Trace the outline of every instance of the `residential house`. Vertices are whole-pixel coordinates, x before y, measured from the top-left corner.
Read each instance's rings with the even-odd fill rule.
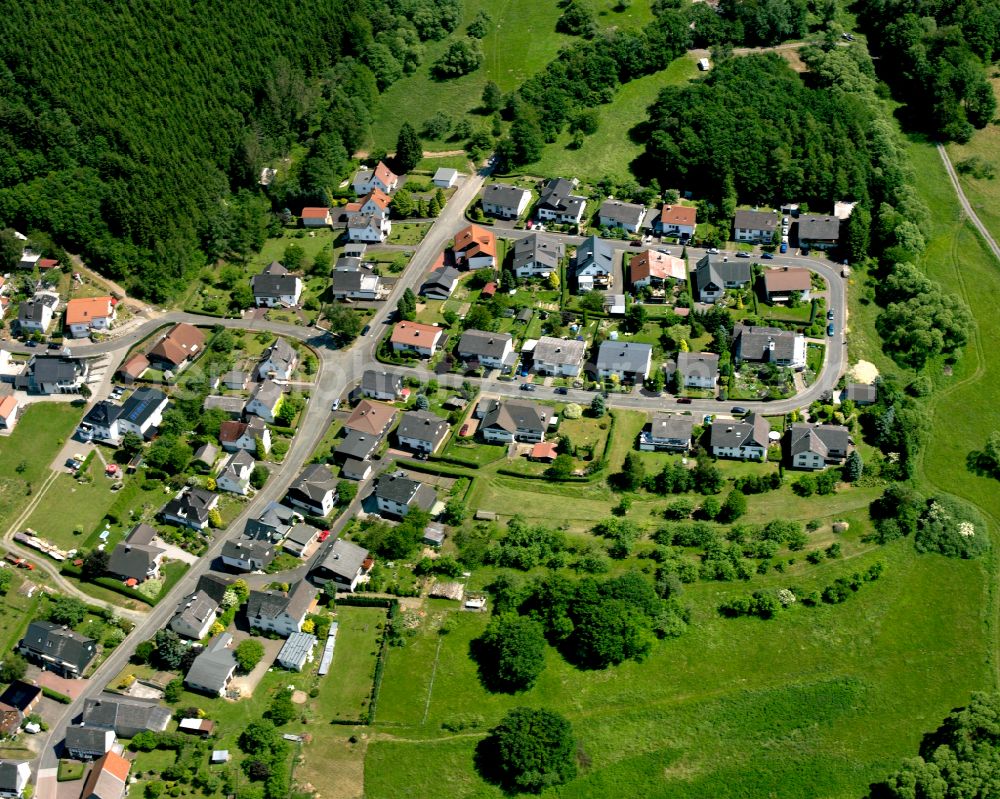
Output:
[[[619,228],[631,233],[639,233],[647,210],[643,205],[612,199],[603,201],[598,213],[600,227]]]
[[[485,415],[479,428],[484,439],[489,442],[508,443],[515,441],[534,443],[543,441],[553,415],[548,407],[518,400],[507,400],[502,402],[495,403]]]
[[[299,361],[298,351],[283,338],[277,338],[263,353],[257,365],[257,374],[259,379],[268,379],[280,381],[290,380]]]
[[[749,460],[765,460],[769,443],[770,426],[764,416],[751,413],[743,419],[717,419],[712,422],[710,433],[711,451],[714,456]]]
[[[380,437],[384,436],[395,420],[396,409],[388,405],[368,400],[361,400],[344,423],[344,428],[373,436]]]
[[[273,543],[269,541],[242,538],[235,540],[226,540],[221,553],[222,562],[228,567],[243,572],[261,571],[267,568],[277,555]]]
[[[302,515],[291,508],[275,501],[271,501],[257,518],[248,520],[244,528],[244,537],[259,540],[264,540],[272,542],[279,542],[286,536],[293,526],[302,519]]]
[[[17,398],[11,394],[0,399],[0,430],[13,430],[16,424],[20,408],[20,404]]]
[[[270,452],[271,440],[269,429],[260,417],[252,417],[248,422],[232,421],[225,421],[220,425],[219,438],[223,450],[230,452],[245,450],[256,454],[257,440],[261,442],[265,454]]]
[[[606,293],[603,298],[603,307],[605,312],[610,316],[624,316],[626,309],[626,299],[624,294],[620,293]]]
[[[68,330],[71,337],[76,338],[86,337],[95,331],[106,330],[110,328],[115,318],[117,302],[112,296],[71,299],[67,302],[64,317],[64,323]]]
[[[639,449],[645,451],[667,450],[672,451],[686,451],[691,448],[692,440],[692,432],[695,422],[694,418],[687,416],[677,416],[666,413],[654,413],[650,424],[641,431],[639,438]]]
[[[113,577],[122,581],[131,587],[159,577],[159,570],[167,550],[147,544],[132,543],[126,540],[116,545],[111,551],[106,572]]]
[[[194,640],[201,640],[206,636],[217,619],[220,606],[218,602],[202,589],[197,591],[181,600],[174,615],[169,623],[169,627],[180,636]]]
[[[318,641],[317,637],[309,633],[297,632],[290,635],[279,652],[276,661],[281,667],[291,671],[301,672],[307,663],[313,661],[313,650]]]
[[[131,738],[143,731],[156,732],[164,732],[171,721],[171,713],[169,709],[156,703],[106,693],[94,698],[86,698],[82,714],[82,724],[86,726],[113,730],[119,738]]]
[[[64,746],[68,755],[75,760],[90,761],[101,757],[114,748],[117,738],[113,730],[100,728],[89,727],[82,725],[74,725],[66,727]]]
[[[65,627],[47,621],[37,620],[30,623],[24,636],[19,643],[18,651],[29,660],[40,666],[43,670],[52,671],[66,678],[79,678],[96,654],[96,642],[91,639]]]
[[[513,269],[518,278],[529,278],[533,277],[546,278],[552,273],[558,274],[561,260],[565,253],[564,245],[552,236],[540,233],[535,233],[514,241]]]
[[[577,290],[582,293],[589,290],[610,288],[613,284],[615,253],[612,243],[596,236],[591,236],[583,241],[577,248],[574,261],[574,272],[577,282]]]
[[[0,695],[0,704],[16,709],[25,716],[30,715],[42,699],[43,693],[39,686],[19,680],[14,680]]]
[[[21,725],[24,720],[23,714],[16,709],[6,705],[0,704],[0,739],[7,739],[15,737],[20,731]],[[3,761],[0,761],[0,778],[2,774]]]
[[[189,689],[213,696],[223,696],[237,668],[237,662],[230,647],[232,640],[232,634],[224,632],[214,637],[195,658],[184,679],[184,683]]]
[[[122,363],[117,372],[118,379],[127,384],[131,384],[136,380],[140,378],[150,366],[150,362],[144,353],[138,353]]]
[[[442,265],[430,272],[419,290],[419,294],[430,299],[444,300],[449,298],[457,286],[461,274],[455,267]]]
[[[745,361],[752,362],[772,363],[796,369],[803,369],[806,364],[806,349],[804,336],[792,332],[771,327],[748,326],[737,324],[734,329],[732,350],[734,359],[737,363]]]
[[[239,391],[246,390],[250,381],[250,376],[249,372],[238,370],[234,370],[224,373],[220,378],[222,386],[229,390]]]
[[[405,412],[397,429],[396,434],[399,445],[418,452],[433,453],[441,446],[448,434],[450,427],[447,421],[428,411],[415,410]]]
[[[340,477],[353,480],[360,482],[366,480],[372,475],[373,469],[373,465],[370,460],[351,457],[345,457],[341,468]]]
[[[330,290],[332,298],[336,300],[356,300],[373,301],[379,299],[382,284],[380,276],[370,268],[362,264],[361,259],[345,258],[340,258],[331,275],[331,285]]]
[[[204,350],[205,336],[200,329],[192,325],[184,323],[180,323],[171,328],[147,354],[147,358],[150,363],[155,363],[162,369],[177,372],[192,361]]]
[[[251,628],[267,632],[274,632],[285,638],[296,632],[301,632],[302,624],[315,605],[317,592],[307,580],[300,580],[290,586],[287,592],[272,590],[251,590],[246,608],[247,617]]]
[[[206,396],[203,402],[203,410],[207,412],[215,410],[221,410],[233,420],[237,420],[241,418],[244,412],[246,404],[246,400],[242,395],[212,395]]]
[[[270,264],[260,273],[251,278],[251,286],[256,307],[297,307],[301,298],[302,286],[301,278],[293,274],[279,262],[275,261]]]
[[[799,246],[804,249],[814,249],[827,250],[835,248],[839,245],[840,237],[841,220],[835,216],[810,215],[804,214],[798,218],[798,232]]]
[[[432,179],[433,184],[437,187],[443,189],[448,189],[454,186],[457,181],[459,174],[456,169],[442,167],[437,169]]]
[[[41,259],[41,254],[34,251],[27,247],[22,250],[22,254],[18,264],[19,269],[31,270],[36,268]]]
[[[349,541],[338,538],[328,550],[316,568],[316,574],[320,579],[333,581],[338,591],[353,592],[361,578],[367,574],[373,564],[368,550]]]
[[[576,225],[580,224],[586,204],[586,198],[573,194],[577,187],[577,182],[559,178],[553,178],[544,183],[540,193],[540,200],[536,207],[536,217],[542,221],[553,221],[559,224]]]
[[[39,355],[32,357],[22,372],[16,376],[14,385],[16,389],[42,395],[79,393],[80,388],[87,380],[89,369],[87,362],[83,359],[60,356]]]
[[[849,400],[860,406],[865,406],[873,404],[877,401],[877,386],[873,384],[852,383],[848,383],[844,390],[842,400]]]
[[[123,404],[117,419],[118,430],[122,435],[133,433],[142,437],[146,437],[152,435],[161,422],[163,413],[168,403],[169,399],[167,395],[158,389],[147,387],[141,387],[133,391]]]
[[[634,291],[645,286],[661,287],[669,281],[683,284],[687,279],[687,266],[685,261],[681,259],[657,250],[648,249],[630,258],[629,264],[629,280]]]
[[[144,523],[138,523],[131,528],[124,541],[132,544],[146,546],[151,545],[159,536],[159,532],[153,527]]]
[[[465,267],[470,270],[476,270],[482,268],[493,268],[497,267],[496,252],[496,235],[490,230],[474,224],[470,224],[458,232],[455,236],[453,250],[456,264]]]
[[[423,531],[422,543],[426,545],[438,548],[442,546],[446,536],[445,526],[436,522],[428,522]]]
[[[245,413],[256,415],[266,422],[272,424],[276,421],[277,414],[283,400],[283,387],[272,380],[268,379],[260,383],[251,394],[250,398],[245,407]]]
[[[486,186],[482,193],[482,204],[484,213],[489,216],[510,220],[516,220],[521,216],[528,206],[531,200],[531,194],[529,190],[502,183],[494,183]]]
[[[789,301],[794,293],[798,293],[800,299],[807,302],[810,298],[811,286],[811,273],[809,269],[798,267],[781,267],[783,268],[769,269],[765,270],[763,276],[764,290],[769,303]]]
[[[355,195],[360,196],[367,194],[374,189],[378,189],[383,192],[391,194],[398,186],[398,177],[381,160],[374,169],[363,165],[355,175],[352,183]]]
[[[348,240],[352,242],[381,243],[387,239],[391,232],[391,222],[388,216],[380,216],[376,214],[363,214],[359,213],[351,215],[348,219],[346,228]]]
[[[429,511],[436,502],[436,491],[432,486],[409,478],[401,472],[381,475],[378,479],[375,490],[376,503],[380,513],[404,517],[413,509]]]
[[[389,402],[395,401],[399,397],[402,390],[402,376],[397,374],[382,370],[367,369],[363,374],[360,386],[364,396]]]
[[[654,221],[653,226],[654,232],[661,236],[676,236],[682,240],[690,239],[695,234],[697,210],[694,206],[664,205],[660,213]]]
[[[511,335],[507,333],[497,333],[471,329],[464,332],[456,349],[456,353],[459,359],[467,364],[474,362],[481,366],[492,369],[512,368],[516,355],[513,349],[513,340]]]
[[[216,486],[218,490],[245,496],[250,492],[250,477],[256,465],[254,457],[246,450],[240,449],[230,455],[223,464],[216,478]]]
[[[198,530],[205,530],[209,524],[209,512],[218,505],[218,495],[204,489],[192,487],[185,487],[161,509],[161,515],[164,521]]]
[[[30,764],[26,761],[1,760],[0,765],[0,797],[11,799],[21,799],[25,789],[30,781],[31,773]]]
[[[226,593],[232,586],[236,578],[225,575],[217,574],[209,572],[201,575],[196,585],[195,590],[205,592],[208,596],[221,605],[225,599]]]
[[[715,254],[707,254],[699,260],[696,269],[696,275],[700,302],[709,303],[715,303],[724,296],[726,289],[734,289],[741,288],[749,284],[752,274],[749,261],[745,259],[731,260],[724,256]]]
[[[319,530],[313,526],[303,523],[298,523],[289,532],[282,544],[284,550],[297,557],[303,558],[311,545],[316,541],[319,535]]]
[[[316,517],[325,517],[331,512],[337,500],[337,481],[326,465],[317,463],[307,465],[291,485],[286,495],[286,500],[292,507],[300,509]]]
[[[390,342],[394,352],[404,352],[413,353],[421,357],[430,357],[434,355],[445,332],[437,326],[407,321],[401,321],[396,324],[391,335]]]
[[[719,357],[716,353],[702,352],[680,352],[677,356],[677,361],[676,365],[678,377],[678,389],[688,388],[707,389],[714,389],[719,378]]]
[[[839,465],[844,463],[849,453],[851,441],[849,429],[840,425],[817,425],[806,423],[795,423],[790,426],[788,435],[789,441],[789,451],[792,467],[802,469],[821,469],[828,465],[834,464]]]
[[[23,301],[19,307],[18,320],[20,330],[25,333],[39,333],[43,334],[47,332],[59,303],[59,296],[48,292],[38,292],[30,299]]]
[[[550,336],[541,336],[533,349],[533,367],[536,373],[546,375],[552,375],[562,377],[575,377],[579,375],[583,364],[586,348],[585,342],[573,339],[563,339]]]
[[[329,207],[304,207],[301,212],[300,218],[303,226],[309,228],[332,227],[333,223],[331,212]]]
[[[604,380],[615,376],[623,383],[637,383],[648,379],[652,358],[652,346],[644,343],[606,340],[600,345],[596,362],[596,371],[599,379]]]
[[[123,799],[128,789],[128,781],[131,762],[111,749],[97,760],[86,777],[79,799]]]
[[[120,440],[121,436],[118,420],[122,407],[107,400],[101,400],[91,407],[84,416],[78,429],[78,436],[84,440],[95,440],[108,442],[117,445]]]
[[[769,243],[773,241],[775,231],[778,227],[779,217],[776,213],[770,211],[736,210],[734,217],[734,237],[737,242]]]
[[[366,215],[372,215],[380,219],[388,218],[391,198],[387,193],[376,187],[360,197],[357,202],[347,204],[344,209],[346,218],[359,214]]]

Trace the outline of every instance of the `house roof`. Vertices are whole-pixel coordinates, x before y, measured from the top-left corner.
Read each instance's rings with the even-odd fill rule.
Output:
[[[23,640],[31,649],[44,652],[58,661],[75,665],[81,670],[91,660],[95,653],[95,644],[94,640],[48,621],[37,620],[30,623]]]
[[[0,702],[23,712],[29,709],[42,695],[42,689],[38,686],[19,680],[14,680],[0,695]]]
[[[251,278],[251,285],[254,296],[261,298],[275,298],[283,296],[294,295],[299,287],[299,278],[291,273],[279,262],[273,262],[260,273]]]
[[[203,402],[203,409],[206,411],[218,409],[230,414],[237,415],[241,414],[245,408],[246,400],[242,396],[233,394],[231,395],[213,395],[207,396]]]
[[[644,372],[650,364],[652,353],[652,346],[648,344],[625,341],[617,341],[605,340],[599,347],[596,365],[598,370],[605,369],[613,369],[625,372]]]
[[[429,273],[426,280],[422,285],[419,292],[421,295],[438,294],[444,294],[449,296],[454,290],[461,273],[453,267],[442,265]]]
[[[258,385],[251,395],[251,400],[256,400],[266,408],[271,409],[275,408],[283,393],[282,386],[275,382],[268,379]]]
[[[294,525],[285,537],[285,541],[297,544],[301,546],[306,546],[314,540],[319,532],[317,528],[304,523],[299,523]]]
[[[365,460],[369,458],[382,440],[381,435],[374,435],[356,430],[348,429],[344,438],[339,441],[334,451],[336,455],[359,460]]]
[[[81,794],[86,799],[120,799],[125,793],[131,762],[113,751],[108,751],[95,762],[85,781]]]
[[[436,500],[436,492],[431,486],[409,478],[402,473],[382,474],[377,481],[375,492],[376,497],[389,501],[410,506],[416,506],[423,510],[429,510]]]
[[[557,269],[565,251],[564,245],[554,237],[544,234],[534,233],[523,238],[516,240],[514,244],[513,267],[516,270],[530,264],[536,264],[553,271]]]
[[[655,413],[650,423],[650,431],[652,436],[659,439],[679,439],[686,440],[690,439],[694,425],[693,417],[679,416],[666,413]]]
[[[641,224],[646,208],[640,204],[630,203],[614,199],[608,199],[603,202],[599,211],[599,217],[617,222],[623,225],[637,227]]]
[[[306,466],[289,488],[288,495],[306,502],[321,504],[326,497],[332,492],[336,493],[337,483],[330,470],[325,464],[315,463]]]
[[[227,540],[224,544],[221,555],[229,559],[246,561],[251,559],[270,563],[274,558],[273,545],[270,541],[245,538],[234,540]]]
[[[751,269],[749,261],[745,259],[728,260],[724,255],[707,254],[699,260],[696,269],[699,291],[711,284],[723,289],[726,283],[748,283],[751,278]]]
[[[165,550],[154,546],[126,543],[122,542],[115,546],[109,557],[107,572],[112,574],[135,579],[140,582],[145,580],[159,558],[164,554]]]
[[[390,185],[398,180],[398,176],[387,167],[384,162],[379,161],[374,170],[374,176],[378,178],[385,185]]]
[[[82,723],[87,726],[110,729],[124,736],[131,734],[130,729],[146,729],[152,731],[164,731],[172,718],[170,710],[153,702],[147,702],[109,694],[102,694],[97,697],[86,699],[82,716]]]
[[[333,574],[344,578],[349,581],[354,579],[370,555],[368,550],[354,543],[339,537],[328,550],[322,562],[322,568]]]
[[[356,430],[363,433],[379,436],[389,427],[395,418],[396,411],[392,406],[363,398],[354,409],[344,424],[344,428]]]
[[[536,362],[561,365],[578,365],[582,363],[585,354],[586,346],[585,342],[572,339],[562,339],[549,336],[542,336],[538,340],[533,352],[533,357]]]
[[[402,383],[402,376],[398,374],[382,370],[369,369],[364,371],[361,382],[361,386],[363,390],[375,393],[393,394],[394,396],[400,390]]]
[[[196,590],[194,593],[184,598],[179,604],[171,623],[178,621],[188,626],[198,630],[219,611],[219,602],[203,590]]]
[[[767,269],[764,273],[764,283],[766,292],[770,294],[797,291],[808,291],[811,287],[811,275],[810,270],[800,267],[785,267],[776,269]]]
[[[95,319],[108,317],[112,314],[116,301],[110,296],[88,298],[75,298],[67,301],[65,311],[65,323],[69,325],[89,323]]]
[[[877,399],[877,389],[876,385],[857,383],[848,383],[846,387],[846,399],[857,402],[865,402],[874,403]]]
[[[82,421],[89,424],[99,426],[106,427],[113,423],[119,416],[123,408],[107,400],[101,400],[91,407],[85,415]],[[8,397],[0,402],[0,415],[2,415],[3,403],[14,397]]]
[[[301,632],[295,632],[288,637],[278,654],[277,659],[279,663],[303,664],[318,641],[313,634]]]
[[[661,280],[670,279],[682,281],[687,279],[687,266],[684,260],[656,250],[648,249],[631,258],[629,265],[630,278],[633,283],[648,278],[653,278]]]
[[[537,460],[544,459],[554,459],[557,455],[557,444],[554,442],[539,442],[534,445],[531,450],[530,457]]]
[[[540,193],[539,207],[558,213],[575,217],[581,212],[586,203],[586,199],[572,194],[576,187],[573,182],[562,178],[553,178],[545,183]]]
[[[284,374],[298,361],[298,354],[294,347],[291,346],[286,339],[278,337],[262,354],[259,363],[261,364],[268,362],[275,366],[275,371]]]
[[[846,427],[838,425],[814,425],[806,423],[793,423],[789,430],[789,448],[791,456],[806,452],[812,452],[826,458],[830,450],[846,452],[850,442],[850,432]]]
[[[425,441],[435,445],[441,441],[450,429],[447,421],[428,411],[415,410],[404,413],[396,433],[398,437]]]
[[[395,325],[390,339],[391,343],[414,347],[429,348],[438,342],[443,333],[442,329],[436,326],[407,321],[401,321]]]
[[[775,213],[769,211],[737,210],[734,216],[734,226],[739,229],[751,230],[774,231],[778,224],[779,220],[779,216]]]
[[[494,183],[486,186],[483,191],[483,201],[502,207],[516,211],[525,195],[531,195],[528,190],[507,184],[499,183]]]
[[[719,356],[713,353],[703,352],[679,352],[676,359],[677,369],[683,376],[694,375],[706,377],[717,377],[719,372]]]
[[[60,356],[51,357],[47,356],[35,356],[30,360],[28,368],[36,384],[63,383],[73,383],[83,375],[84,369],[82,360]]]
[[[245,386],[249,379],[249,373],[241,370],[232,370],[225,373],[221,376],[221,382],[226,385],[236,385]]]
[[[130,544],[143,545],[148,545],[160,535],[157,530],[148,524],[142,523],[134,525],[124,540]]]
[[[318,219],[325,220],[330,213],[329,207],[306,207],[302,209],[301,218],[306,219]]]
[[[223,600],[225,593],[235,580],[235,578],[229,576],[211,573],[201,575],[196,586],[196,592],[203,592],[216,602],[220,604]]]
[[[223,443],[232,443],[240,439],[244,434],[249,426],[245,423],[239,421],[227,420],[220,425],[219,434],[219,440]]]
[[[543,432],[547,429],[549,418],[549,413],[544,407],[533,403],[516,400],[507,400],[491,408],[486,414],[482,421],[481,428],[496,427],[512,433],[522,429],[534,432]]]
[[[666,205],[661,209],[660,218],[661,223],[664,227],[672,225],[683,226],[694,226],[696,223],[697,210],[694,206]]]
[[[25,783],[30,777],[30,767],[27,761],[20,761],[2,760],[0,764],[0,791],[12,795],[20,795]]]
[[[113,730],[99,728],[82,725],[73,725],[66,728],[65,737],[65,744],[66,748],[73,751],[90,752],[107,752],[111,747],[115,739],[115,734]]]
[[[180,323],[174,326],[149,352],[147,356],[156,358],[178,366],[202,351],[204,346],[205,336],[197,327],[184,323]]]
[[[360,214],[362,213],[354,213],[348,219],[347,224],[347,228],[353,230],[381,230],[381,220],[372,213]]]
[[[287,593],[273,590],[251,590],[247,603],[247,614],[248,618],[276,619],[284,615],[296,620],[302,620],[305,616],[313,602],[317,593],[308,581],[300,580],[292,585]]]
[[[711,429],[711,443],[713,447],[734,448],[753,446],[767,448],[769,443],[770,426],[764,417],[756,414],[751,414],[740,420],[714,420]]]
[[[458,171],[455,169],[442,167],[437,169],[432,179],[435,182],[442,180],[450,182],[454,180],[458,175]]]
[[[370,201],[383,210],[387,209],[391,202],[391,197],[380,189],[376,187],[371,189],[367,194],[360,198],[359,202],[363,205]]]
[[[228,475],[237,480],[244,478],[240,477],[255,466],[255,458],[245,450],[240,449],[230,455],[220,471],[219,476]]]
[[[750,360],[791,360],[794,356],[795,341],[797,334],[792,331],[781,330],[773,327],[747,326],[737,324],[734,329],[733,336],[733,347],[741,359]]]
[[[236,668],[237,664],[232,650],[228,648],[232,640],[232,636],[228,633],[223,632],[213,638],[195,658],[185,678],[186,682],[211,690],[221,691],[225,686],[229,677]]]
[[[22,302],[19,307],[18,318],[20,322],[30,322],[41,323],[45,312],[54,310],[58,300],[50,295],[34,295],[36,296]]]
[[[360,266],[356,268],[336,268],[331,275],[331,289],[334,294],[339,294],[363,291],[377,291],[380,281],[380,277],[367,267]]]
[[[835,216],[801,215],[798,221],[798,233],[800,241],[839,241],[841,220]]]
[[[512,342],[512,336],[507,333],[497,333],[473,329],[464,331],[457,348],[457,353],[462,357],[476,357],[501,358],[508,349]]]
[[[492,231],[472,223],[456,234],[454,248],[455,252],[461,252],[470,258],[481,256],[496,257],[496,238]]]
[[[119,368],[119,373],[127,375],[133,378],[138,378],[149,366],[149,361],[145,354],[140,353],[133,356],[123,363]]]
[[[168,502],[163,509],[163,514],[198,522],[202,524],[208,521],[209,510],[217,500],[217,495],[204,489],[196,488],[187,488],[178,496]]]
[[[124,403],[118,417],[119,421],[126,421],[141,428],[153,416],[167,400],[167,395],[158,389],[147,387],[140,387],[134,391]]]
[[[613,271],[614,250],[611,243],[596,236],[591,236],[584,240],[577,248],[575,256],[576,273],[592,270],[608,273]]]

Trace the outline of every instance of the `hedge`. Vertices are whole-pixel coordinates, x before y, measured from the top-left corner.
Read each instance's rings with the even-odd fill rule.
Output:
[[[379,693],[384,670],[384,666],[388,644],[388,638],[392,624],[399,610],[399,600],[389,600],[387,619],[380,642],[367,715],[366,724],[373,724],[375,717]]]
[[[43,686],[41,688],[42,694],[46,697],[63,704],[71,704],[72,700],[71,698],[61,693],[47,687]]]
[[[414,460],[406,462],[405,468],[409,470],[438,475],[452,477],[463,477],[470,478],[474,476],[466,472],[451,468],[447,465],[441,466],[436,466],[437,458],[432,462]]]
[[[397,600],[391,598],[381,597],[374,597],[359,595],[349,595],[342,597],[338,597],[335,601],[338,606],[371,607],[380,607],[388,609],[394,604],[398,604]]]

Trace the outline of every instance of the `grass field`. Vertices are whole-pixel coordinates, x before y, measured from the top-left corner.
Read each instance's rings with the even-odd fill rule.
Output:
[[[355,720],[360,718],[367,705],[375,667],[377,649],[387,612],[382,608],[342,607],[337,610],[338,633],[330,673],[320,681],[320,693],[314,702],[322,717],[337,720]]]

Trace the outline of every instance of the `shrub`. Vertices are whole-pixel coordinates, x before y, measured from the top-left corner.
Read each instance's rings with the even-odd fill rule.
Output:
[[[990,546],[985,520],[977,510],[967,503],[950,497],[935,497],[929,503],[919,522],[914,542],[917,552],[936,552],[949,557],[974,558],[986,552]]]

